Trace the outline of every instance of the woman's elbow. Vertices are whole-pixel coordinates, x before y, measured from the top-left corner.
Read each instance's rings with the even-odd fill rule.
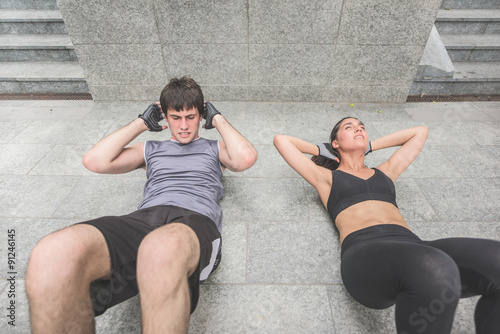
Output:
[[[274,136],[273,143],[276,147],[277,143],[282,139],[283,135],[277,134]]]
[[[90,153],[88,152],[83,156],[82,161],[82,165],[83,163],[84,167],[91,171],[96,173],[100,173],[100,169],[101,170],[98,162],[92,154],[88,154]]]
[[[419,132],[423,137],[427,138],[429,131],[427,127],[423,125],[418,127]]]

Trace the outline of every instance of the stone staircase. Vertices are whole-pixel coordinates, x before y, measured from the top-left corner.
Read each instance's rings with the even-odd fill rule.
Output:
[[[0,4],[0,94],[8,93],[12,94],[25,93],[33,94],[56,93],[90,93],[81,66],[80,66],[60,12],[57,6],[56,0],[2,0]]]
[[[445,0],[441,9],[438,14],[435,24],[441,40],[453,65],[452,76],[447,75],[435,76],[417,75],[409,95],[419,95],[423,94],[432,95],[500,95],[500,2],[492,0]]]

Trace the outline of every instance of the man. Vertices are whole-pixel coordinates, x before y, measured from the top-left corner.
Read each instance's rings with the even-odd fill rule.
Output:
[[[227,122],[225,118],[207,101],[205,109],[201,88],[192,78],[172,79],[161,92],[160,105],[152,104],[137,119],[100,141],[84,155],[83,163],[92,172],[113,174],[130,172],[138,168],[145,168],[147,175],[143,199],[137,211],[121,217],[103,217],[71,226],[48,235],[37,244],[30,257],[26,278],[26,285],[33,333],[87,333],[95,331],[94,316],[103,313],[106,309],[139,293],[143,333],[182,333],[188,330],[189,316],[195,309],[198,298],[198,287],[218,265],[220,257],[222,211],[218,203],[223,191],[220,179],[225,168],[235,171],[242,171],[251,167],[258,157],[253,146]],[[151,141],[129,145],[132,140],[145,131],[163,131],[167,126],[157,124],[164,117],[171,131],[171,139],[166,141]],[[222,137],[219,141],[200,138],[198,132],[201,119],[206,118],[205,129],[216,128]]]

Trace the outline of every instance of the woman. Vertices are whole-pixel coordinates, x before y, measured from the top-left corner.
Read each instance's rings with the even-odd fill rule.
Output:
[[[315,188],[339,231],[341,246],[341,275],[346,288],[353,298],[365,306],[376,309],[387,308],[395,304],[396,326],[398,333],[447,333],[451,331],[454,314],[459,298],[482,294],[475,311],[476,333],[500,333],[500,241],[466,238],[451,238],[432,241],[423,241],[413,234],[399,211],[395,198],[394,182],[415,159],[426,141],[428,130],[422,126],[396,132],[370,142],[363,123],[352,117],[346,117],[336,124],[332,131],[329,143],[316,146],[300,139],[283,135],[276,135],[273,143],[287,163]],[[396,146],[401,146],[389,159],[376,168],[367,168],[364,163],[364,155],[370,151]],[[314,155],[312,161],[305,154]]]

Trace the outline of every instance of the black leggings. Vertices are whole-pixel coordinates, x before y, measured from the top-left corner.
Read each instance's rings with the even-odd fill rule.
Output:
[[[451,331],[454,314],[459,298],[481,295],[475,310],[476,333],[500,333],[500,242],[492,240],[468,238],[450,238],[424,242],[409,230],[399,225],[378,225],[360,230],[348,235],[342,243],[342,256],[341,272],[344,285],[353,298],[366,307],[377,309],[388,308],[396,303],[395,312],[397,333],[447,333]]]

